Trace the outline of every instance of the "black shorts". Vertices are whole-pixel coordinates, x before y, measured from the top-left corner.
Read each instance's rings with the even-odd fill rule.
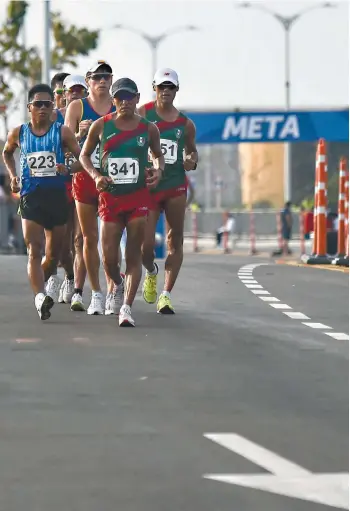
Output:
[[[19,212],[22,218],[33,221],[48,230],[51,230],[55,227],[64,225],[67,223],[69,215],[69,205],[65,188],[55,188],[47,189],[38,187],[34,191],[20,197]]]

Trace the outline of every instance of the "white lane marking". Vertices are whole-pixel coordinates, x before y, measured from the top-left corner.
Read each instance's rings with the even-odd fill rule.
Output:
[[[277,304],[272,303],[270,304],[268,304],[272,307],[276,309],[290,309],[292,308],[288,305],[283,303],[275,303]]]
[[[311,328],[316,329],[330,329],[332,328],[328,326],[321,323],[313,322],[303,322],[301,323]]]
[[[283,313],[292,319],[298,319],[309,320],[310,318],[304,314],[300,312],[284,312],[283,310]]]
[[[343,333],[325,332],[325,334],[337,340],[341,340],[340,341],[344,340],[349,340],[349,335]]]
[[[253,463],[263,468],[276,475],[285,476],[293,476],[310,475],[311,472],[294,463],[255,443],[237,434],[225,434],[209,433],[204,435],[207,438],[240,455],[244,457]]]
[[[28,344],[37,343],[41,342],[41,339],[39,338],[17,338],[15,341],[16,343],[21,344]]]
[[[243,284],[254,294],[258,296],[262,300],[268,303],[273,308],[277,310],[281,310],[281,312],[291,319],[298,320],[310,320],[311,318],[301,312],[285,312],[285,309],[293,309],[289,305],[282,303],[270,303],[273,302],[280,302],[279,298],[272,296],[260,296],[263,295],[270,295],[270,293],[261,286],[252,274],[253,271],[256,267],[268,265],[270,263],[260,263],[262,264],[247,265],[240,268],[238,272],[238,276]],[[302,321],[302,324],[311,328],[319,330],[331,330],[334,329],[326,324],[309,321]],[[349,335],[341,332],[321,332],[337,340],[341,341],[350,339]]]
[[[304,500],[342,509],[348,509],[349,495],[348,485],[349,473],[313,473],[277,454],[262,447],[239,435],[231,434],[208,433],[203,436],[227,448],[250,461],[271,472],[271,474],[204,474],[203,478],[254,489],[260,490],[293,498]]]

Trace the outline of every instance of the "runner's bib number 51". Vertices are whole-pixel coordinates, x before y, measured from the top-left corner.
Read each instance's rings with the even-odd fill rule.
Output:
[[[161,150],[165,160],[166,165],[167,164],[172,164],[176,163],[178,154],[178,146],[177,142],[170,140],[164,139],[160,139]],[[150,150],[149,151],[149,161],[152,162],[152,154]]]
[[[57,175],[56,168],[56,154],[52,152],[48,151],[41,151],[27,154],[27,163],[32,177],[53,177]]]
[[[139,163],[138,159],[132,158],[108,158],[108,173],[109,177],[113,179],[113,184],[134,184],[138,182],[139,172]]]

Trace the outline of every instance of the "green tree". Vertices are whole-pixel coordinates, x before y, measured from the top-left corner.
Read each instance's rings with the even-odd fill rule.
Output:
[[[24,47],[21,36],[21,32],[29,4],[25,1],[9,1],[7,8],[6,18],[0,27],[0,114],[7,129],[7,116],[18,107],[18,99],[13,92],[11,84],[14,79],[26,80],[30,85],[41,80],[41,71],[42,63],[37,47]],[[51,68],[58,71],[67,65],[76,67],[78,56],[86,56],[97,47],[99,34],[99,30],[91,31],[85,28],[79,28],[64,21],[58,12],[51,14],[51,26],[54,42],[51,54]]]

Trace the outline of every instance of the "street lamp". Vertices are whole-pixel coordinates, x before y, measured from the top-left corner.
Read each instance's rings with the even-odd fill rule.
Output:
[[[117,29],[121,29],[133,32],[142,37],[150,45],[152,53],[152,81],[157,69],[157,52],[159,44],[164,40],[170,36],[180,32],[198,30],[198,27],[190,25],[186,25],[181,27],[177,27],[171,30],[157,36],[151,36],[147,34],[142,31],[126,25],[122,24],[117,24],[111,28]]]
[[[298,12],[290,16],[284,16],[262,5],[248,2],[242,2],[236,6],[242,8],[250,8],[262,11],[272,16],[281,24],[285,34],[285,107],[287,111],[290,110],[290,59],[290,32],[293,25],[305,14],[317,9],[330,8],[336,7],[336,5],[329,2],[327,2],[311,6]],[[284,191],[285,201],[291,200],[291,157],[290,144],[285,142],[284,160]]]

